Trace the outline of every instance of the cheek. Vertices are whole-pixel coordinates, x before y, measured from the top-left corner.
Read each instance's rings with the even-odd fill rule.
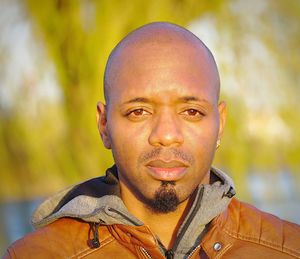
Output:
[[[126,123],[126,121],[122,119],[123,120],[119,120],[119,123],[114,122],[114,123],[109,125],[109,129],[112,146],[112,151],[115,159],[121,160],[127,160],[127,162],[135,160],[138,158],[139,154],[148,143],[147,131],[147,127],[138,125],[138,124],[133,125],[132,123]]]
[[[213,120],[205,120],[207,121],[203,121],[198,124],[191,125],[187,128],[185,130],[185,141],[188,145],[193,147],[194,150],[198,150],[202,152],[208,151],[215,148],[214,147],[218,136],[218,124],[216,120],[212,121]]]

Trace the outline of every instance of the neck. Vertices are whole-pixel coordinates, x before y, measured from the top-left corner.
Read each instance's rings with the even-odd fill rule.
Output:
[[[172,248],[179,228],[182,224],[191,206],[194,199],[194,194],[184,201],[177,207],[175,211],[168,213],[155,213],[142,202],[143,201],[138,200],[132,192],[121,183],[121,196],[124,203],[128,210],[132,214],[140,220],[152,230],[159,238],[162,244],[168,249]]]

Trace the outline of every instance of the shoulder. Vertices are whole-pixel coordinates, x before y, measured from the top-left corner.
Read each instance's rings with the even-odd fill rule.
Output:
[[[86,254],[91,253],[98,249],[91,249],[90,242],[93,237],[93,233],[88,223],[74,219],[68,218],[62,218],[44,227],[40,228],[18,240],[9,247],[4,258],[59,258],[82,257]],[[101,247],[113,241],[114,239],[105,226],[101,226]]]
[[[229,204],[228,209],[215,219],[213,225],[217,226],[218,231],[222,232],[230,238],[241,241],[238,245],[247,246],[251,246],[256,249],[260,248],[270,253],[281,253],[300,258],[300,226],[296,224],[283,220],[271,214],[262,211],[249,204],[241,202],[236,199],[232,199],[231,203]]]

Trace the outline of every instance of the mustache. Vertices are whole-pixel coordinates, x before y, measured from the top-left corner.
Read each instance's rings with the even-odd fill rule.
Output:
[[[157,147],[159,148],[155,148],[151,151],[142,153],[140,157],[139,158],[139,162],[142,163],[146,163],[153,160],[178,160],[186,163],[190,165],[194,163],[194,158],[192,155],[177,148],[171,148],[165,149],[161,147]]]

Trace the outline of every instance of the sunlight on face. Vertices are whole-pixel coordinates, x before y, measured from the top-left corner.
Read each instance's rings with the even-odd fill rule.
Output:
[[[152,42],[125,46],[123,50],[115,56],[110,69],[109,102],[107,110],[105,129],[106,139],[112,149],[113,154],[118,170],[122,194],[130,192],[141,201],[151,206],[154,211],[168,212],[174,210],[179,203],[187,199],[208,174],[215,152],[216,142],[220,134],[220,105],[218,106],[219,79],[216,65],[205,48],[194,41],[185,39],[176,41]]]

